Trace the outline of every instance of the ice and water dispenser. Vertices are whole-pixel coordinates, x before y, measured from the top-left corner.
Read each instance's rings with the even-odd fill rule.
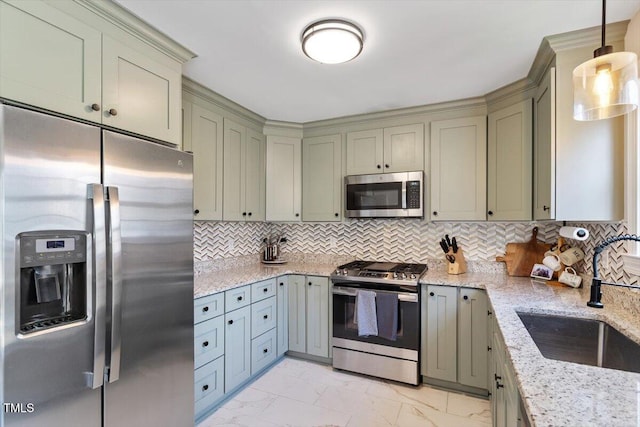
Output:
[[[52,231],[50,232],[25,232],[17,236],[19,256],[19,301],[18,305],[19,317],[19,333],[24,335],[47,329],[61,326],[87,319],[87,300],[90,284],[87,275],[87,233],[78,231]]]

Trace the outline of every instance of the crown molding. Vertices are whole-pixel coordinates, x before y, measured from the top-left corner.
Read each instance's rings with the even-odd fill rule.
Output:
[[[364,122],[374,120],[378,120],[437,113],[446,111],[472,109],[481,107],[486,109],[486,103],[484,97],[475,97],[466,99],[419,106],[396,109],[370,113],[340,117],[336,118],[303,123],[304,131],[312,129],[330,126],[336,126]]]
[[[536,88],[536,84],[528,78],[523,78],[486,94],[485,98],[487,105],[497,103],[517,95],[524,94]]]
[[[601,46],[601,26],[597,26],[588,28],[550,36],[545,37],[551,47],[555,52],[563,50],[585,47],[593,47],[594,50]],[[616,41],[620,41],[624,40],[629,20],[606,24],[606,43],[609,44]]]
[[[285,136],[297,138],[303,138],[303,130],[304,126],[300,123],[288,122],[272,120],[266,120],[263,129],[263,133],[267,136]]]
[[[183,91],[190,94],[201,98],[219,107],[236,115],[259,125],[260,127],[264,126],[266,119],[262,116],[225,97],[219,94],[197,82],[183,75],[182,78],[182,85]]]
[[[121,29],[148,44],[181,63],[184,63],[197,56],[197,54],[180,44],[123,7],[112,1],[98,0],[73,0],[73,1]]]

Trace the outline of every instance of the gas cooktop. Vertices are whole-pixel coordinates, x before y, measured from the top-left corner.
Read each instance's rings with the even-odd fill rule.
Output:
[[[360,280],[369,282],[388,283],[397,283],[417,285],[418,281],[423,273],[427,271],[427,264],[398,263],[357,260],[337,267],[335,271],[331,276],[332,279],[352,280]]]

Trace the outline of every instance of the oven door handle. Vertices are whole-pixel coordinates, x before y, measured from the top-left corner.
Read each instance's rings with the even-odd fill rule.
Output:
[[[406,302],[417,303],[418,301],[418,294],[398,292],[387,291],[383,291],[375,290],[374,292],[388,293],[392,293],[398,295],[398,300]],[[357,290],[352,288],[334,286],[332,292],[333,294],[338,295],[353,296],[353,297],[357,296]]]

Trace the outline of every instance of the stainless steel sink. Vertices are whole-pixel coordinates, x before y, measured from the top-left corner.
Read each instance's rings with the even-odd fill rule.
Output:
[[[640,345],[628,338],[613,327],[602,321],[561,316],[518,312],[518,315],[542,354],[546,358],[633,372],[640,373]]]

